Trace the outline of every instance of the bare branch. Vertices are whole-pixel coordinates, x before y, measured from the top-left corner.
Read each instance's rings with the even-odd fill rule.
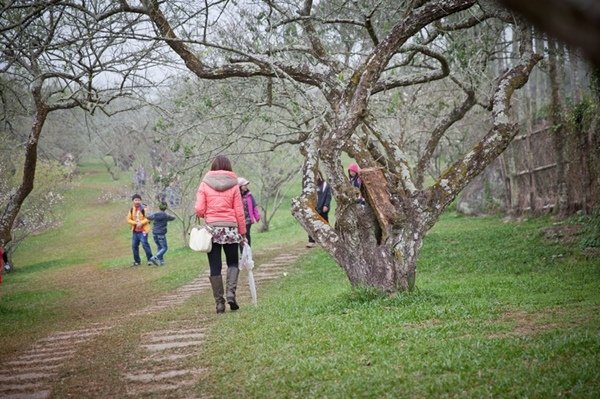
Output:
[[[399,77],[395,79],[383,79],[376,83],[372,89],[373,94],[399,87],[412,85],[430,82],[441,79],[449,75],[450,71],[448,63],[444,55],[429,48],[424,46],[415,45],[411,45],[402,50],[411,52],[411,59],[418,52],[433,58],[437,60],[440,64],[441,68],[438,70],[429,71],[423,74],[417,74]]]
[[[527,82],[530,72],[542,57],[532,52],[530,36],[525,32],[527,28],[523,28],[521,34],[521,43],[522,61],[506,72],[499,80],[494,93],[492,103],[493,127],[463,158],[455,162],[446,169],[436,183],[427,190],[428,203],[433,209],[437,203],[437,211],[434,215],[440,213],[447,205],[465,186],[469,181],[477,175],[495,158],[504,151],[513,138],[518,132],[517,126],[510,121],[509,115],[510,103],[513,93]]]
[[[424,152],[419,160],[415,169],[415,183],[418,188],[421,189],[423,184],[425,171],[427,166],[431,160],[433,154],[445,132],[455,123],[463,118],[468,111],[475,105],[475,96],[474,91],[471,90],[467,92],[467,96],[460,105],[456,105],[452,112],[445,117],[441,119],[437,125],[433,130],[425,148]]]

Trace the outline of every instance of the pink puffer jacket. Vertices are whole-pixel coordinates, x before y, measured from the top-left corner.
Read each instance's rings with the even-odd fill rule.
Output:
[[[236,173],[229,171],[220,170],[218,171],[209,171],[204,177],[197,190],[197,197],[195,207],[196,216],[204,219],[207,224],[215,226],[226,226],[237,227],[240,235],[246,234],[246,228],[244,210],[240,191],[238,187]]]

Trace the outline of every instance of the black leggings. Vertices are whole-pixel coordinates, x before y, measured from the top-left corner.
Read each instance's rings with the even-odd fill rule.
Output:
[[[240,245],[236,243],[232,244],[219,244],[213,242],[212,246],[212,250],[207,254],[210,268],[210,276],[220,276],[222,269],[222,262],[221,249],[222,247],[225,254],[226,262],[228,267],[238,267],[239,263],[238,250],[239,246]]]

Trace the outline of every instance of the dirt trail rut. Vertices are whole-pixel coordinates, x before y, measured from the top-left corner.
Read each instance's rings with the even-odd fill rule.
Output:
[[[102,324],[92,324],[85,328],[69,331],[56,332],[33,343],[30,348],[5,362],[0,368],[0,399],[43,399],[52,397],[53,386],[58,383],[60,370],[77,354],[79,348],[118,326],[130,317],[151,315],[181,305],[195,295],[212,295],[207,271],[189,283],[159,298],[147,306],[125,317]],[[150,395],[156,395],[162,398],[198,398],[193,387],[204,369],[186,365],[181,361],[196,355],[203,344],[205,335],[205,328],[190,327],[198,324],[198,320],[181,320],[174,321],[168,328],[141,334],[139,351],[142,355],[130,368],[124,371],[120,377],[125,386],[128,398],[146,397]],[[260,283],[281,277],[285,271],[300,255],[303,251],[298,249],[291,253],[279,255],[267,263],[260,265],[254,269],[254,276],[260,291]],[[244,295],[247,273],[241,272],[238,287],[239,296]]]

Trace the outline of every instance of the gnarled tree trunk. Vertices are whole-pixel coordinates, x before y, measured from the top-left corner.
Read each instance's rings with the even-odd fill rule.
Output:
[[[377,169],[366,169],[363,192],[367,204],[363,206],[357,203],[348,182],[339,178],[332,184],[338,207],[336,211],[336,226],[332,227],[319,217],[314,208],[316,201],[313,176],[305,173],[303,194],[292,201],[292,211],[295,217],[326,251],[330,253],[346,273],[352,285],[373,287],[389,294],[410,290],[415,286],[417,260],[425,233],[435,224],[443,211],[466,185],[499,155],[504,151],[518,132],[518,126],[510,122],[509,113],[511,96],[526,83],[530,72],[542,57],[527,50],[523,55],[522,62],[503,74],[496,87],[492,102],[492,129],[463,158],[450,165],[435,184],[424,190],[417,189],[407,171],[395,172],[388,167],[392,162],[381,162]],[[335,170],[338,161],[334,159],[331,166],[327,156],[327,147],[318,146],[321,159],[317,159],[316,142],[306,144],[307,161],[304,167],[316,171],[319,160],[327,170]],[[337,174],[329,173],[335,181]]]
[[[32,87],[32,93],[36,106],[36,110],[29,137],[25,146],[25,161],[23,167],[23,175],[21,183],[15,192],[10,198],[0,219],[0,246],[4,246],[12,240],[11,232],[15,221],[24,202],[33,189],[37,162],[37,152],[40,135],[49,112],[48,106],[43,102],[41,93],[42,87],[42,81]]]

